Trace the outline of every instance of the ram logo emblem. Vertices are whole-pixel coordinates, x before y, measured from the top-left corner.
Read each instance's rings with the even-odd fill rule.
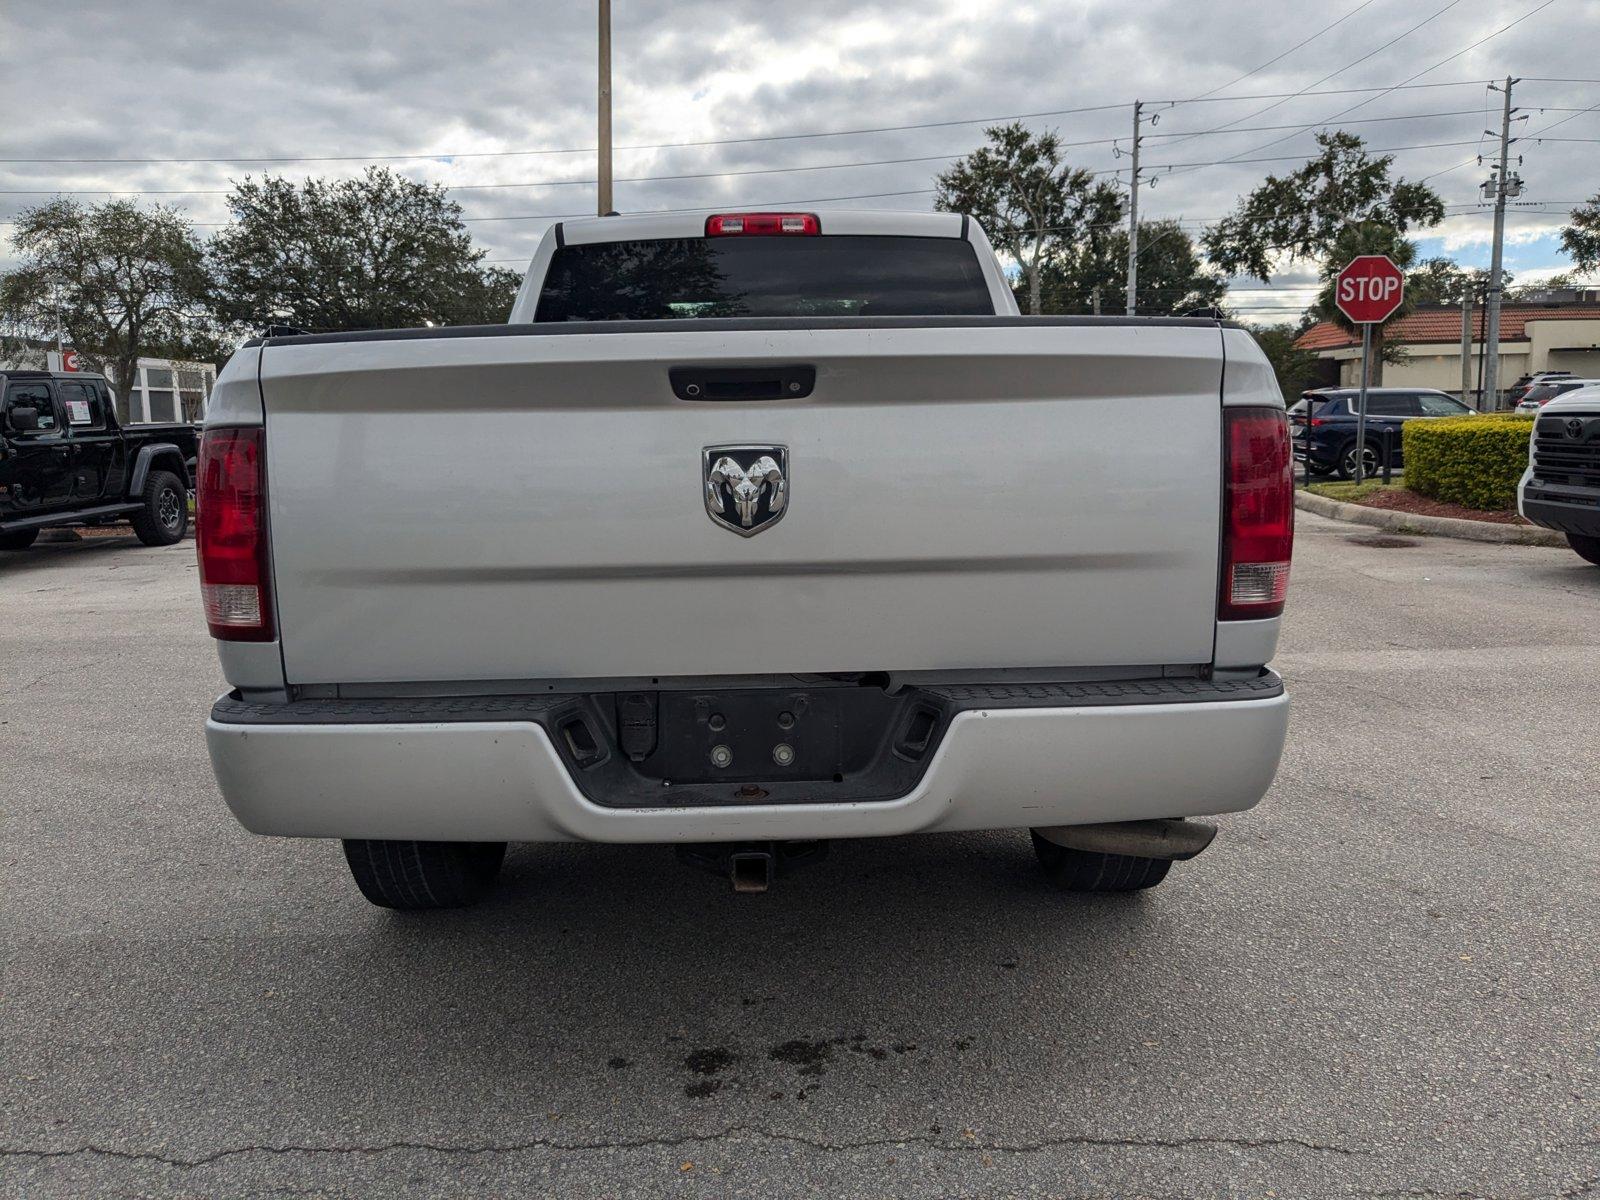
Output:
[[[784,446],[760,445],[721,445],[705,447],[702,454],[702,477],[705,507],[712,520],[719,525],[747,537],[763,531],[777,522],[787,510],[789,495],[788,451]]]

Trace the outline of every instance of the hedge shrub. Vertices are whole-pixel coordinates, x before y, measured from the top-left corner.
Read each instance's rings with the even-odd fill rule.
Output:
[[[1407,489],[1433,498],[1482,510],[1503,510],[1515,508],[1517,485],[1527,464],[1532,417],[1510,413],[1405,422],[1403,429],[1404,478]]]

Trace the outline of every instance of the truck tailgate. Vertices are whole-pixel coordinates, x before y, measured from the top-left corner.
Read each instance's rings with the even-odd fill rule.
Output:
[[[1079,325],[978,318],[893,326],[681,321],[646,332],[559,326],[509,327],[493,336],[414,336],[269,342],[261,358],[273,572],[286,676],[290,683],[437,682],[1032,667],[1147,666],[1212,660],[1220,517],[1222,338],[1215,324]],[[742,538],[707,517],[703,449],[728,443],[787,447],[789,495],[782,521]],[[815,388],[806,398],[757,401],[679,400],[668,381],[672,366],[814,366]]]

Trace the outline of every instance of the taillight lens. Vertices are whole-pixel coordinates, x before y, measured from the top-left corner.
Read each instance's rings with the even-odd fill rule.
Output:
[[[207,429],[201,439],[198,462],[196,529],[202,599],[211,636],[221,640],[268,641],[274,634],[267,553],[264,429],[257,427]]]
[[[820,225],[817,215],[808,213],[733,213],[709,216],[706,222],[705,233],[706,237],[727,236],[815,236],[820,234]]]
[[[1280,409],[1237,407],[1224,409],[1225,451],[1224,531],[1222,553],[1223,568],[1218,611],[1219,620],[1261,619],[1281,615],[1287,593],[1293,538],[1294,493],[1287,415]]]

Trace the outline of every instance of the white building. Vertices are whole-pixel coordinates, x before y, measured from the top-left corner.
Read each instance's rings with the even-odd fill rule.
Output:
[[[139,358],[136,384],[124,395],[123,390],[115,388],[117,420],[123,424],[178,421],[197,422],[203,419],[207,402],[215,383],[217,371],[213,364],[184,362],[169,359]],[[57,371],[77,370],[75,352],[68,350],[63,353],[48,351],[46,369]]]

